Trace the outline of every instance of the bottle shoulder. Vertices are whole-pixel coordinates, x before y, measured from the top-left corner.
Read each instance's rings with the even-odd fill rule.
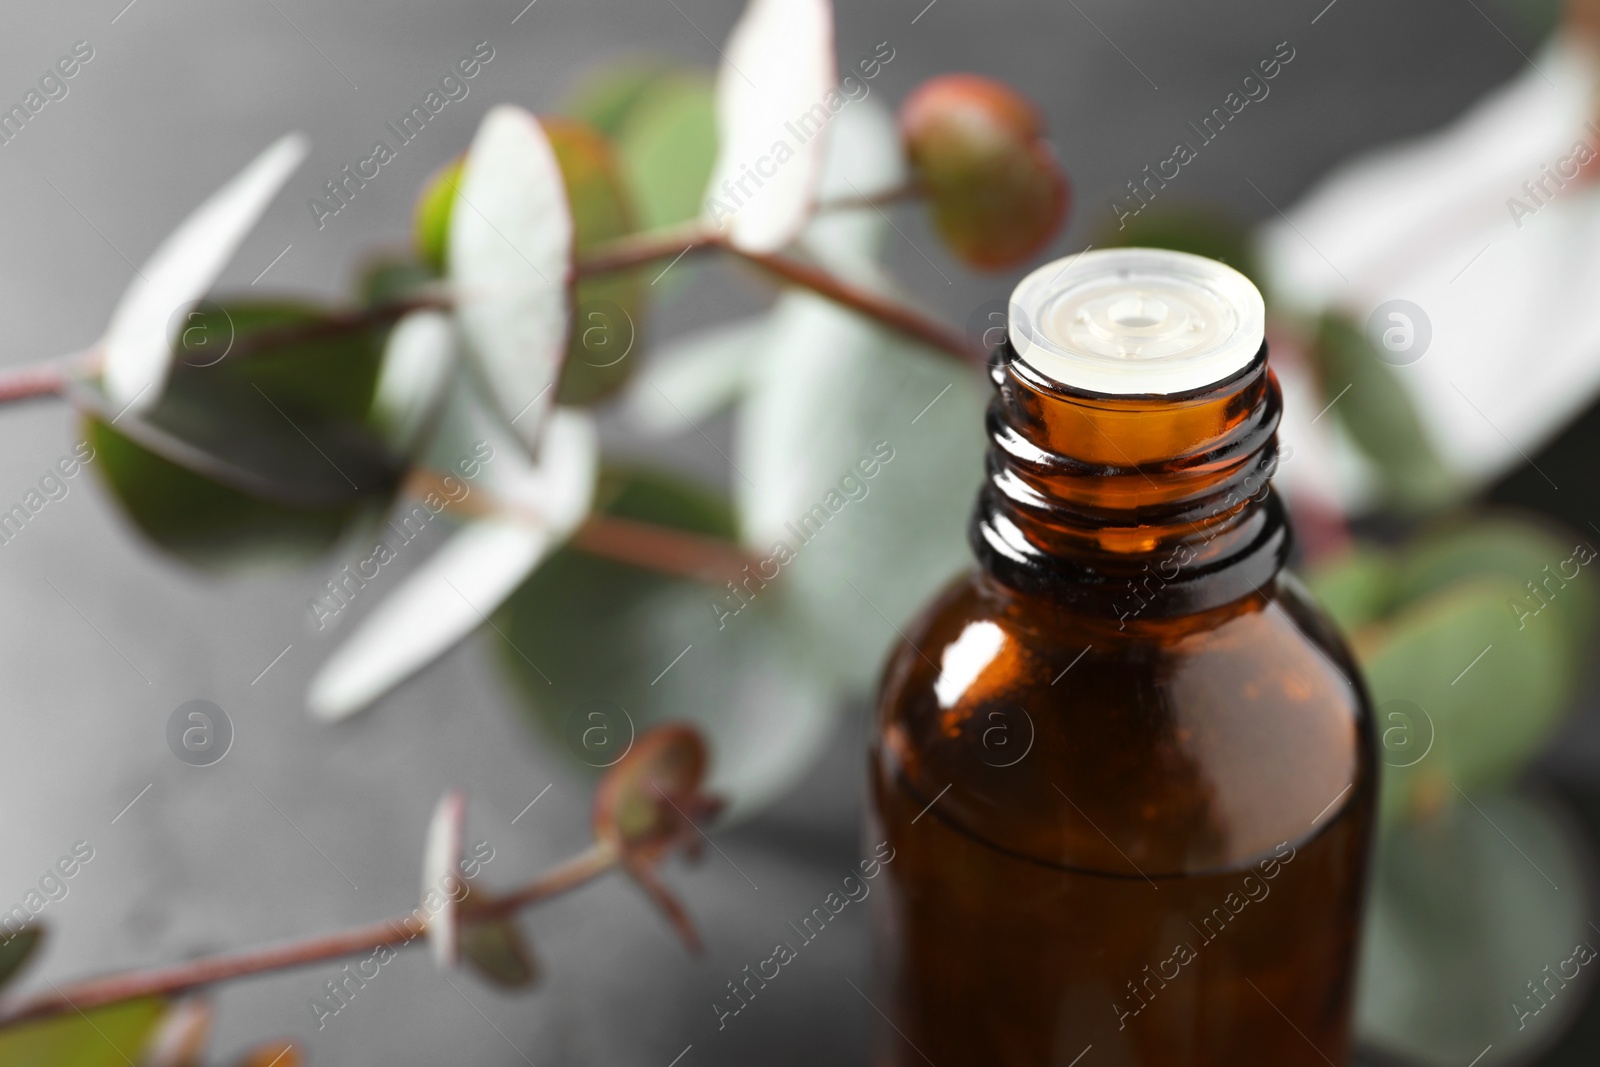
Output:
[[[949,587],[910,629],[886,667],[879,709],[876,758],[901,786],[938,804],[939,815],[997,846],[1046,862],[1099,871],[1173,873],[1239,865],[1285,841],[1303,840],[1349,803],[1370,803],[1375,784],[1371,716],[1359,673],[1336,631],[1294,579],[1282,575],[1252,595],[1200,615],[1130,621],[1077,615],[1044,598],[1020,594],[978,571]]]

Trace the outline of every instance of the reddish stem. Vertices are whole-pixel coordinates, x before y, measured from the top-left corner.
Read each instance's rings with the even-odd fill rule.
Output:
[[[571,540],[573,546],[587,553],[659,572],[715,582],[735,579],[755,559],[733,543],[722,539],[694,534],[654,524],[595,513],[576,531]]]
[[[779,255],[750,252],[737,248],[718,233],[697,223],[684,228],[634,235],[599,245],[579,261],[576,272],[582,276],[629,268],[692,251],[721,249],[737,255],[766,272],[865,314],[934,348],[982,368],[986,364],[987,354],[976,347],[959,331],[907,305],[855,285],[809,263]],[[870,201],[840,202],[839,207],[862,206]]]
[[[967,339],[963,333],[904,304],[852,284],[822,269],[799,260],[778,255],[748,252],[723,243],[723,247],[763,270],[787,281],[809,289],[829,299],[860,312],[936,349],[980,368],[986,365],[987,355]]]
[[[576,275],[585,276],[627,269],[662,259],[672,258],[694,251],[700,251],[715,247],[718,243],[717,235],[697,219],[687,224],[630,235],[599,244],[580,257],[576,265]]]
[[[618,857],[614,849],[597,841],[583,852],[576,855],[541,878],[513,892],[496,897],[470,907],[468,913],[471,918],[500,918],[578,887],[609,871],[617,864]]]
[[[59,396],[64,388],[69,372],[68,360],[51,363],[33,365],[6,371],[0,371],[0,403]]]
[[[414,913],[378,923],[289,943],[182,963],[172,966],[88,979],[0,1006],[0,1026],[48,1017],[143,997],[173,995],[212,983],[278,970],[300,967],[345,956],[371,952],[380,947],[403,948],[419,940]],[[473,905],[468,895],[466,915],[470,919],[504,916],[580,886],[616,866],[617,859],[613,849],[597,843],[542,876],[513,892]]]

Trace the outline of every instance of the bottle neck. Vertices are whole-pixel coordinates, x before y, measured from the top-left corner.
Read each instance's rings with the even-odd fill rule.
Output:
[[[1168,617],[1208,610],[1247,595],[1270,581],[1287,560],[1290,540],[1286,514],[1268,482],[1277,464],[1276,430],[1281,414],[1281,397],[1263,346],[1250,365],[1233,377],[1204,389],[1173,396],[1116,396],[1069,391],[1019,360],[1007,341],[997,349],[989,370],[997,391],[986,418],[991,443],[970,536],[979,561],[994,578],[1022,592],[1048,596],[1078,611],[1109,615],[1125,626],[1138,618]]]

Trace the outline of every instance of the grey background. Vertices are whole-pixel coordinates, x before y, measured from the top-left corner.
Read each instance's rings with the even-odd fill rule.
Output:
[[[28,984],[282,939],[397,914],[415,904],[424,822],[446,787],[471,790],[470,839],[492,842],[491,882],[521,878],[585,844],[588,782],[522,725],[487,640],[469,642],[368,713],[334,729],[311,723],[300,705],[307,681],[334,641],[311,631],[305,602],[333,566],[245,578],[213,579],[180,567],[136,541],[88,471],[0,552],[0,722],[0,905],[9,907],[73,841],[89,840],[96,856],[44,912],[54,942]],[[339,296],[364,251],[406,238],[413,195],[429,171],[465,146],[483,109],[501,99],[550,110],[574,76],[598,60],[645,48],[709,64],[741,5],[735,0],[540,0],[512,26],[524,0],[315,4],[305,0],[72,0],[0,11],[0,103],[11,104],[77,39],[91,42],[96,57],[0,156],[0,364],[14,366],[76,350],[94,341],[134,268],[187,209],[286,129],[307,130],[315,152],[231,267],[224,289],[243,289],[287,245],[291,249],[254,288]],[[846,60],[887,39],[897,52],[873,90],[892,103],[930,74],[960,69],[1006,77],[1041,104],[1077,192],[1076,220],[1058,248],[1077,249],[1111,218],[1107,200],[1286,39],[1298,53],[1262,101],[1185,171],[1170,195],[1220,204],[1249,219],[1272,213],[1246,178],[1281,207],[1352,149],[1437,126],[1522,64],[1515,47],[1485,15],[1531,52],[1530,32],[1502,7],[1445,0],[1340,0],[1312,25],[1327,1],[973,0],[841,0],[838,39]],[[627,1065],[708,1064],[863,1063],[870,1008],[845,980],[865,981],[865,914],[854,906],[721,1033],[709,1005],[744,965],[766,957],[788,921],[815,907],[857,858],[862,724],[854,713],[814,778],[770,814],[722,836],[701,866],[671,872],[710,944],[706,959],[690,960],[637,892],[615,879],[537,910],[526,922],[547,970],[538,992],[508,998],[463,975],[446,985],[423,954],[408,952],[319,1033],[307,1001],[338,968],[325,966],[232,985],[219,994],[221,1050],[282,1034],[305,1039],[315,1064],[546,1063]],[[465,101],[452,104],[319,233],[304,202],[482,39],[497,50]],[[0,507],[19,499],[77,438],[61,404],[7,409],[0,420]],[[1006,291],[1012,278],[972,276],[948,262],[914,210],[900,225],[952,281],[945,281],[909,244],[894,253],[904,281],[952,317]],[[225,707],[237,730],[231,754],[211,768],[187,767],[168,752],[163,731],[173,707],[199,697]],[[657,339],[761,300],[764,288],[741,275],[705,271],[678,310],[655,324]],[[680,461],[715,478],[697,438],[679,445]],[[510,820],[550,783],[550,791],[513,827]]]

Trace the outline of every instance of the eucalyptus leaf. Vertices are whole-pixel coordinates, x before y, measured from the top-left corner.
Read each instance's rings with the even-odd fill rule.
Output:
[[[464,457],[478,465],[474,490],[450,475],[415,508],[426,518],[454,504],[470,520],[367,615],[319,670],[308,693],[308,707],[317,717],[335,720],[354,714],[476,630],[582,521],[589,512],[598,464],[598,443],[592,422],[583,412],[557,408],[545,423],[537,464],[532,464],[516,445],[467,444],[442,470],[453,471]],[[461,427],[456,416],[466,405],[447,406],[438,437],[471,440],[471,429]],[[458,377],[456,397],[462,396],[464,382]]]
[[[427,831],[424,848],[421,895],[421,906],[429,915],[425,934],[435,965],[444,970],[455,968],[462,952],[460,936],[461,919],[460,894],[463,883],[459,869],[462,854],[466,812],[465,795],[459,790],[451,790],[444,795],[436,806]]]
[[[1592,540],[1548,525],[1502,515],[1440,529],[1419,542],[1404,555],[1395,578],[1393,597],[1402,603],[1421,598],[1461,578],[1487,574],[1499,575],[1521,586],[1520,610],[1507,606],[1507,611],[1519,619],[1520,627],[1533,627],[1537,618],[1566,638],[1575,656],[1588,647],[1596,612],[1596,580],[1589,570],[1596,555]]]
[[[826,119],[812,119],[804,136],[791,134],[788,125],[817,108],[830,117],[844,102],[838,90],[832,4],[827,0],[750,0],[728,38],[714,88],[719,150],[705,193],[707,220],[740,249],[761,253],[778,251],[799,235],[811,211],[826,139]],[[750,192],[750,173],[761,174],[761,184]],[[830,92],[839,106],[827,103]]]
[[[413,299],[421,295],[422,290],[437,283],[438,275],[421,261],[406,255],[380,255],[366,259],[358,273],[355,286],[355,298],[364,307],[373,308]]]
[[[661,73],[650,81],[648,91],[633,103],[615,129],[615,145],[639,211],[641,227],[653,229],[684,222],[698,216],[715,161],[718,143],[711,79],[697,70],[675,70]]]
[[[587,70],[582,79],[563,101],[560,111],[590,124],[606,136],[616,138],[635,109],[652,94],[661,79],[692,68],[683,68],[666,59],[643,57],[600,65]]]
[[[0,1063],[8,1067],[124,1067],[131,1062],[138,1062],[167,1009],[160,999],[146,998],[37,1021],[0,1028]]]
[[[646,279],[639,270],[623,270],[579,279],[574,289],[574,319],[558,391],[558,403],[578,405],[596,402],[622,385],[639,364],[638,341],[644,325]],[[555,117],[540,118],[562,172],[572,216],[574,249],[580,255],[592,246],[632,233],[637,225],[630,191],[610,144],[597,131],[579,121]]]
[[[1351,632],[1376,707],[1385,773],[1382,808],[1389,819],[1435,810],[1451,781],[1466,787],[1503,782],[1516,774],[1571,705],[1595,633],[1596,599],[1594,580],[1586,571],[1597,555],[1587,541],[1507,514],[1438,526],[1396,551],[1360,545],[1314,572],[1311,586],[1342,627]]]
[[[770,332],[750,367],[748,396],[738,409],[735,439],[735,485],[745,543],[752,552],[771,559],[781,542],[795,557],[772,582],[782,603],[788,638],[817,670],[854,692],[868,688],[899,628],[944,584],[974,563],[964,535],[983,472],[983,415],[989,396],[988,384],[971,368],[930,352],[865,319],[811,294],[795,292],[781,297],[771,317]]]
[[[1384,144],[1340,164],[1262,225],[1258,243],[1279,314],[1311,319],[1333,310],[1400,342],[1392,357],[1407,364],[1387,377],[1394,395],[1357,397],[1360,382],[1334,410],[1353,400],[1376,405],[1407,399],[1455,484],[1472,491],[1524,465],[1591,404],[1600,388],[1600,318],[1592,313],[1592,295],[1600,284],[1600,259],[1586,254],[1600,239],[1600,197],[1548,194],[1537,183],[1560,166],[1574,173],[1593,153],[1585,124],[1593,118],[1598,66],[1578,8],[1569,6],[1577,19],[1536,49],[1529,37],[1526,64],[1447,123],[1419,136]],[[1500,16],[1486,8],[1486,15],[1517,36]]]
[[[1324,397],[1338,400],[1331,409],[1358,447],[1373,460],[1386,480],[1389,503],[1402,510],[1419,511],[1447,502],[1458,490],[1455,480],[1443,465],[1405,389],[1395,380],[1398,370],[1377,359],[1360,327],[1338,313],[1328,313],[1319,321],[1312,350]]]
[[[0,943],[0,988],[17,976],[36,952],[44,937],[44,928],[37,924],[30,924],[5,937]]]
[[[413,222],[413,242],[423,264],[438,274],[444,274],[448,267],[448,252],[449,232],[465,161],[465,156],[458,156],[435,171],[425,182],[414,209]]]
[[[313,306],[280,303],[237,303],[198,310],[180,340],[181,352],[159,404],[144,414],[116,408],[92,386],[75,388],[71,397],[86,416],[85,433],[97,456],[95,465],[132,521],[157,545],[195,564],[221,566],[303,556],[327,549],[352,525],[385,506],[399,481],[400,469],[394,456],[365,425],[380,357],[378,328],[348,328]]]
[[[512,918],[484,921],[466,921],[460,932],[460,948],[463,959],[479,975],[493,984],[505,988],[522,988],[535,984],[539,976],[536,960]]]
[[[117,406],[144,412],[158,403],[174,360],[174,342],[184,329],[183,313],[204,295],[247,234],[309,150],[309,142],[302,134],[290,134],[275,142],[196,209],[163,242],[146,262],[116,308],[103,341],[105,390]]]
[[[458,318],[469,350],[490,389],[490,397],[530,450],[535,447],[565,358],[571,317],[574,223],[557,154],[537,117],[523,109],[503,104],[490,110],[480,125],[466,159],[456,194],[460,209],[453,212],[449,228],[448,259]]]
[[[1396,565],[1390,553],[1365,544],[1358,544],[1334,559],[1322,563],[1308,577],[1308,582],[1322,606],[1344,632],[1351,632],[1376,620],[1387,612],[1395,599]]]
[[[1474,795],[1470,803],[1452,791],[1452,802],[1433,819],[1391,827],[1381,836],[1362,949],[1357,1015],[1357,1031],[1364,1040],[1426,1067],[1456,1067],[1476,1061],[1479,1067],[1528,1062],[1537,1049],[1553,1042],[1586,999],[1586,991],[1600,969],[1600,937],[1586,920],[1586,870],[1594,865],[1585,840],[1542,805],[1504,794]]]
[[[442,311],[422,310],[407,314],[391,332],[385,348],[382,367],[374,390],[370,419],[376,429],[398,453],[410,455],[437,414],[450,384],[450,375],[456,364],[458,343],[454,324]]]
[[[1357,632],[1356,645],[1379,718],[1379,732],[1394,728],[1402,732],[1385,735],[1382,807],[1387,819],[1434,808],[1454,783],[1467,790],[1504,783],[1518,773],[1569,708],[1580,665],[1567,640],[1555,627],[1521,626],[1508,606],[1522,591],[1509,579],[1489,575],[1456,582],[1412,604],[1370,632]]]

